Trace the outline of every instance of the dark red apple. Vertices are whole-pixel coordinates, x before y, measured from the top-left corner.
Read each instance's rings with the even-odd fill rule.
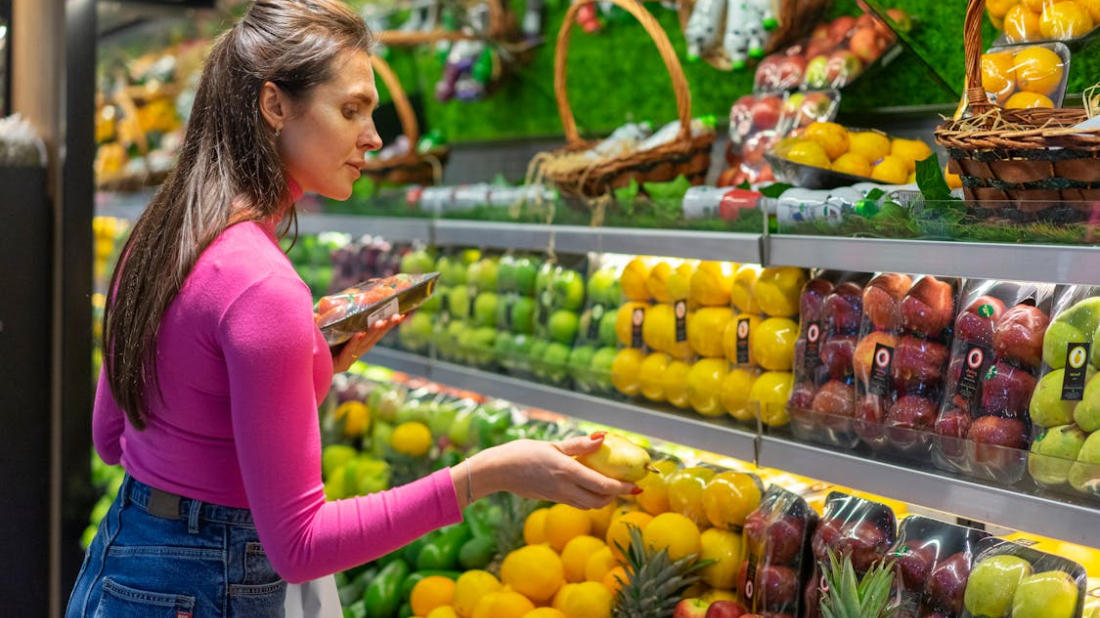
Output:
[[[757,593],[765,610],[770,611],[778,611],[795,602],[798,592],[799,580],[797,572],[789,567],[769,564],[762,567],[757,573]]]
[[[981,345],[992,348],[993,342],[993,321],[970,312],[962,312],[955,321],[955,340],[971,344]]]
[[[743,526],[743,534],[747,549],[750,553],[762,554],[767,540],[767,536],[770,520],[770,512],[758,508],[748,515]]]
[[[768,130],[775,129],[778,123],[781,111],[782,101],[778,97],[772,96],[759,98],[753,105],[751,109],[751,114],[753,131]]]
[[[901,325],[900,301],[911,285],[911,278],[907,275],[895,273],[885,273],[872,279],[864,290],[863,297],[863,311],[871,320],[876,329],[885,330],[894,330]]]
[[[792,564],[802,551],[805,528],[805,519],[787,515],[782,515],[775,518],[767,528],[767,544],[764,556],[771,564],[788,565]]]
[[[841,381],[833,380],[823,385],[814,398],[811,408],[814,413],[814,419],[823,426],[843,430],[847,428],[855,412],[855,404],[856,394],[853,386]]]
[[[826,298],[824,311],[832,332],[840,334],[856,334],[859,330],[862,317],[862,288],[849,281],[836,287],[830,295]]]
[[[998,320],[1005,311],[1005,306],[1002,300],[995,297],[987,295],[983,295],[972,301],[965,311],[976,315],[980,317],[984,317],[994,322]]]
[[[972,422],[968,436],[972,443],[972,458],[974,462],[1002,469],[1012,466],[1027,457],[1023,450],[1028,448],[1028,427],[1022,420],[1015,418],[1005,418],[994,416],[982,416]]]
[[[964,595],[971,568],[971,555],[965,552],[960,552],[940,561],[930,572],[925,585],[925,591],[927,603],[930,607],[954,616],[960,615],[962,611]]]
[[[1015,367],[1003,361],[999,361],[987,373],[982,382],[981,391],[981,403],[984,414],[1018,417],[1026,414],[1031,397],[1036,385],[1036,380],[1030,371]]]
[[[866,443],[873,448],[881,448],[887,446],[888,442],[885,421],[888,403],[884,398],[876,395],[866,394],[857,403],[854,426],[856,434]]]
[[[819,562],[828,563],[828,550],[832,549],[835,551],[843,530],[843,522],[835,519],[824,519],[817,526],[811,540],[811,549],[815,559]]]
[[[778,67],[777,71],[776,80],[780,88],[791,88],[800,84],[805,73],[807,62],[805,57],[801,55],[784,55]]]
[[[943,437],[937,441],[945,456],[954,459],[962,458],[965,451],[965,441],[971,422],[970,414],[958,408],[951,408],[941,413],[937,419],[934,428],[935,433]]]
[[[935,565],[938,543],[918,540],[906,540],[904,550],[896,551],[895,560],[896,566],[901,575],[901,580],[904,586],[904,590],[917,592],[921,592],[924,587],[924,583],[930,572]]]
[[[816,388],[813,382],[807,381],[799,382],[792,390],[792,394],[788,402],[788,407],[797,410],[810,410],[812,407],[812,403],[816,395]]]
[[[718,600],[711,603],[706,611],[705,618],[741,618],[747,614],[748,610],[738,602],[730,600]]]
[[[912,333],[935,339],[951,322],[955,315],[954,304],[954,290],[950,284],[939,280],[931,276],[924,276],[914,284],[901,303],[901,311],[904,327]]]
[[[876,523],[869,521],[861,521],[855,525],[846,527],[835,548],[840,554],[850,554],[853,568],[860,573],[866,572],[877,562],[883,558],[891,543],[884,531]]]
[[[673,618],[705,618],[709,604],[707,601],[697,598],[692,599],[683,599],[677,603],[674,609]]]
[[[816,322],[820,323],[823,319],[825,299],[833,290],[833,284],[824,278],[816,278],[808,280],[802,290],[800,298],[800,317],[803,323]]]
[[[900,392],[905,392],[919,385],[934,385],[940,382],[949,357],[948,347],[934,341],[926,340],[911,336],[904,336],[899,339],[895,348],[891,366],[895,388]]]
[[[856,335],[830,335],[820,347],[819,355],[828,377],[835,379],[845,378],[853,373],[853,356],[855,352],[857,339]]]
[[[1049,322],[1048,316],[1041,310],[1033,306],[1021,304],[1009,309],[996,323],[993,329],[993,347],[1000,356],[1017,362],[1026,367],[1037,368],[1042,358],[1044,336]]]
[[[885,422],[888,427],[911,430],[924,431],[932,428],[936,420],[937,410],[936,404],[927,398],[919,396],[905,396],[898,399],[887,412]]]

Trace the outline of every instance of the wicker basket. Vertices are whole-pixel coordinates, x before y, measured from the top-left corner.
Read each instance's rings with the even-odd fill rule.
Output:
[[[597,197],[607,195],[614,189],[629,185],[632,179],[639,183],[670,181],[683,174],[692,184],[701,184],[707,175],[715,132],[710,132],[697,136],[691,135],[691,97],[681,65],[666,34],[655,18],[635,0],[610,0],[636,18],[655,42],[672,81],[681,126],[679,136],[670,143],[645,151],[637,152],[565,172],[552,172],[545,165],[540,173],[542,177],[556,185],[563,194],[574,196]],[[567,55],[571,32],[580,8],[597,0],[580,0],[570,6],[557,37],[554,80],[555,94],[567,144],[563,149],[549,154],[548,158],[589,149],[597,143],[579,138],[574,115],[567,98]]]
[[[1064,212],[1067,207],[1086,217],[1093,209],[1092,201],[1100,200],[1100,128],[1081,130],[1071,129],[1088,118],[1084,109],[1003,109],[990,102],[982,86],[980,63],[982,48],[981,30],[984,0],[969,0],[963,34],[966,69],[966,93],[969,104],[969,117],[946,121],[937,128],[935,134],[937,142],[946,148],[949,156],[949,170],[961,176],[965,195],[968,199],[981,201],[983,209],[1014,210],[1029,218],[1047,219],[1043,211]]]
[[[778,27],[768,34],[764,52],[765,56],[786,48],[807,36],[828,10],[832,0],[772,0],[773,11],[779,23]],[[703,54],[702,59],[719,70],[728,71],[732,69],[732,61],[721,44]],[[698,0],[681,0],[678,13],[681,29],[686,30],[689,19]]]
[[[398,79],[386,62],[377,55],[371,55],[372,68],[382,79],[391,94],[404,134],[408,141],[410,148],[405,154],[383,160],[369,160],[361,172],[376,182],[382,182],[401,185],[409,184],[430,185],[440,184],[442,177],[442,171],[449,154],[449,148],[444,147],[432,149],[425,153],[418,152],[416,148],[420,137],[418,124],[412,107]]]

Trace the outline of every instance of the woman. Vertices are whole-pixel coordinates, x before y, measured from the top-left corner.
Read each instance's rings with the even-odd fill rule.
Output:
[[[367,153],[382,146],[371,117],[378,98],[368,54],[373,41],[361,18],[338,0],[261,0],[215,44],[200,81],[178,165],[135,226],[113,278],[104,329],[106,354],[93,414],[94,443],[104,461],[125,467],[127,478],[92,543],[69,602],[67,616],[280,616],[287,583],[318,578],[376,558],[435,528],[461,521],[462,506],[500,490],[594,509],[635,488],[586,469],[570,457],[599,448],[599,435],[557,444],[520,440],[483,451],[460,465],[381,494],[325,503],[322,486],[317,405],[327,392],[334,371],[343,371],[401,318],[375,324],[333,356],[313,321],[310,293],[277,245],[276,228],[285,231],[296,199],[306,190],[339,200],[348,198]]]

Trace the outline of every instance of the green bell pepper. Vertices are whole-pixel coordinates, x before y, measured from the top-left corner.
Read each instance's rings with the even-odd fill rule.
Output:
[[[439,536],[424,545],[417,556],[416,571],[433,570],[452,570],[456,568],[459,551],[461,547],[472,535],[468,525],[461,523],[441,529]]]
[[[369,584],[363,596],[363,600],[367,610],[367,618],[393,618],[401,602],[400,595],[401,585],[409,572],[409,566],[402,560],[394,560],[380,570],[377,575]]]

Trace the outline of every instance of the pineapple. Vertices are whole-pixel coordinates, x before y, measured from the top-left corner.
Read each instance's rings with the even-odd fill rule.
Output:
[[[656,552],[649,551],[644,543],[640,529],[630,526],[630,543],[628,548],[619,547],[627,557],[626,571],[628,579],[616,594],[612,616],[616,618],[669,618],[673,616],[675,608],[683,592],[700,579],[698,571],[713,561],[696,561],[696,554],[686,556],[674,562],[670,559],[666,548]]]
[[[500,507],[501,516],[499,525],[494,528],[493,535],[496,542],[497,554],[486,569],[499,576],[499,569],[504,557],[514,550],[525,545],[524,541],[523,532],[525,521],[532,512],[549,504],[549,502],[521,497],[511,493],[501,492],[488,497],[492,503]]]
[[[898,605],[892,596],[892,591],[895,575],[893,563],[878,562],[863,576],[862,581],[858,581],[849,555],[844,555],[842,562],[830,550],[829,563],[824,574],[827,590],[822,598],[820,610],[824,618],[891,618],[898,610]]]

